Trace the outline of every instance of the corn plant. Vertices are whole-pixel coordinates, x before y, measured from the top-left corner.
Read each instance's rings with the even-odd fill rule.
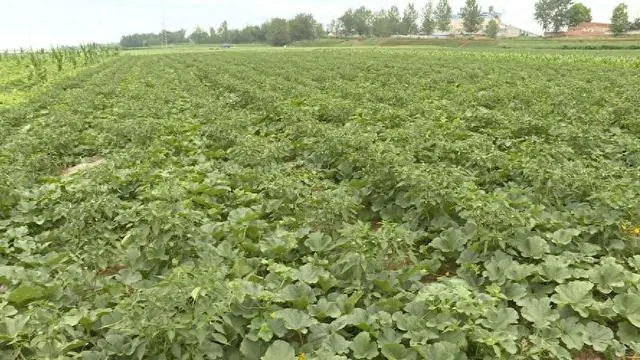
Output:
[[[47,70],[45,62],[44,57],[36,52],[29,52],[30,68],[30,77],[32,80],[44,82],[47,78]]]
[[[51,56],[55,62],[58,72],[60,72],[63,70],[64,62],[64,52],[63,50],[52,47],[51,50]]]
[[[74,69],[76,69],[78,65],[78,63],[79,51],[73,48],[70,48],[66,49],[66,57],[69,61]]]

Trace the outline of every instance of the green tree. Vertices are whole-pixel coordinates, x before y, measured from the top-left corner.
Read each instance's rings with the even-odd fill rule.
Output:
[[[363,6],[361,6],[353,12],[353,16],[355,20],[354,23],[354,29],[357,34],[363,36],[368,36],[371,32],[371,25],[373,17],[372,11]]]
[[[221,39],[216,30],[214,27],[210,27],[209,30],[209,39],[210,43],[215,44],[223,42],[221,40]]]
[[[443,31],[448,31],[450,27],[452,14],[452,10],[450,4],[449,6],[448,0],[440,0],[435,11],[435,16],[438,30]]]
[[[572,4],[572,0],[538,0],[535,5],[535,11],[534,15],[536,20],[540,23],[544,31],[552,30],[555,32],[561,31],[569,22],[569,9]]]
[[[401,19],[400,12],[398,7],[394,5],[395,6],[391,6],[387,14],[388,25],[391,30],[391,34],[396,35],[400,33],[401,29]]]
[[[630,25],[628,13],[628,7],[625,3],[621,3],[617,5],[613,12],[611,19],[610,29],[614,36],[618,36],[625,32],[629,31]]]
[[[425,5],[422,14],[422,18],[421,29],[424,34],[431,35],[435,31],[436,25],[436,21],[434,15],[433,0],[429,0]]]
[[[485,32],[487,37],[493,38],[497,38],[500,28],[498,23],[495,19],[491,19],[488,24]]]
[[[218,33],[222,42],[226,43],[230,41],[229,31],[227,21],[223,21],[220,26],[218,30]]]
[[[315,38],[322,38],[326,37],[326,32],[324,27],[323,24],[322,24],[318,22],[318,23],[315,24],[314,34],[315,32]]]
[[[347,9],[343,15],[338,19],[339,25],[340,23],[339,27],[345,35],[350,35],[354,33],[355,33],[355,25],[356,21],[354,15],[354,11],[351,9]]]
[[[316,27],[317,23],[312,14],[304,13],[300,13],[290,20],[289,23],[291,39],[292,41],[311,40],[316,39]]]
[[[278,18],[274,18],[269,21],[266,25],[266,39],[268,43],[274,46],[283,46],[291,42],[291,37],[289,29],[289,24],[286,19]]]
[[[568,13],[568,25],[571,27],[577,26],[579,24],[585,22],[591,22],[592,20],[591,9],[581,3],[576,3],[569,8]]]
[[[386,9],[382,9],[373,15],[372,24],[372,32],[374,36],[379,37],[386,37],[391,35],[392,33],[389,23]]]
[[[636,18],[630,25],[629,30],[635,31],[640,30],[640,17],[638,18]]]
[[[199,26],[189,35],[189,40],[196,44],[204,44],[209,42],[209,33],[203,29]]]
[[[481,15],[481,9],[475,0],[466,0],[465,5],[461,12],[461,14],[463,21],[463,25],[465,32],[470,33],[475,33],[479,31],[483,22],[483,19]]]
[[[401,22],[400,33],[403,35],[414,34],[418,34],[418,28],[417,21],[419,17],[419,14],[415,7],[414,3],[409,3],[404,10],[403,15]]]

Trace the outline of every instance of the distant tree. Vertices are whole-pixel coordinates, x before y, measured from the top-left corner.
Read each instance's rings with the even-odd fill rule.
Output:
[[[209,33],[203,29],[199,26],[189,35],[189,40],[196,44],[204,44],[209,42]]]
[[[186,32],[185,28],[180,30],[171,32],[167,32],[167,43],[170,44],[177,44],[184,43],[188,41],[186,38]]]
[[[591,9],[581,3],[576,3],[569,8],[568,13],[568,26],[572,27],[576,26],[581,23],[586,22],[591,22],[592,20]]]
[[[210,27],[209,30],[209,43],[213,44],[217,44],[222,42],[222,41],[215,28],[214,27]]]
[[[417,34],[418,32],[418,28],[417,21],[419,17],[419,14],[415,7],[415,4],[411,3],[408,3],[407,7],[404,9],[403,16],[401,20],[401,25],[400,32],[402,35]]]
[[[227,43],[230,41],[229,31],[227,21],[223,21],[220,26],[218,30],[218,33],[222,42]]]
[[[315,24],[314,34],[315,32],[315,38],[322,38],[326,37],[326,32],[323,25],[324,24],[318,23]]]
[[[572,0],[538,0],[535,5],[535,18],[542,26],[544,31],[552,30],[555,32],[561,31],[569,22],[569,9],[572,3]]]
[[[493,38],[497,38],[498,32],[499,34],[500,28],[498,23],[495,19],[491,19],[488,24],[485,32],[487,37]]]
[[[291,37],[289,29],[289,24],[287,20],[282,18],[275,18],[270,20],[267,24],[266,29],[266,39],[268,43],[274,46],[283,46],[291,42]]]
[[[373,17],[372,11],[363,6],[361,6],[353,12],[354,20],[355,18],[354,29],[358,35],[365,36],[369,35],[371,32],[371,25]]]
[[[630,27],[628,12],[628,6],[624,3],[620,3],[614,10],[611,19],[610,29],[614,36],[618,36],[625,32],[629,31]]]
[[[338,21],[340,25],[339,26],[345,34],[350,35],[354,33],[355,33],[355,25],[356,21],[354,15],[354,11],[351,9],[347,9],[343,15],[338,19]]]
[[[331,33],[336,36],[341,32],[340,30],[339,21],[333,19],[327,27],[327,32],[330,33]]]
[[[436,25],[436,21],[434,15],[433,0],[430,0],[425,4],[425,8],[423,9],[422,16],[421,29],[424,34],[431,35],[435,31]]]
[[[157,46],[162,44],[162,39],[161,34],[147,33],[142,34],[135,34],[123,36],[120,41],[120,46],[128,48],[144,47],[153,46]]]
[[[306,13],[299,13],[294,18],[289,21],[290,33],[292,41],[311,40],[316,39],[316,27],[317,23],[312,14]]]
[[[448,2],[448,0],[440,0],[435,11],[435,16],[438,30],[445,31],[449,30],[451,22],[452,15],[452,11],[451,7]]]
[[[461,12],[462,20],[463,18],[463,25],[465,32],[470,33],[475,33],[479,31],[484,20],[481,14],[481,9],[475,0],[466,0],[465,5]]]
[[[392,35],[396,35],[400,33],[401,29],[401,19],[400,12],[398,7],[394,5],[390,7],[389,11],[387,13],[387,19],[389,26]]]
[[[259,26],[254,26],[256,25],[252,26],[248,26],[243,29],[243,32],[249,33],[252,39],[251,43],[252,42],[266,42],[266,36],[265,31]]]
[[[640,17],[638,18],[636,18],[630,25],[629,30],[633,31],[637,31],[640,30]]]
[[[240,30],[237,29],[229,30],[229,42],[237,44],[247,43],[264,42],[266,41],[265,37],[260,27],[256,26],[246,26]]]
[[[374,13],[372,21],[372,32],[374,36],[379,37],[387,37],[392,35],[392,30],[389,23],[388,18],[388,14],[387,10],[383,9],[375,13]]]

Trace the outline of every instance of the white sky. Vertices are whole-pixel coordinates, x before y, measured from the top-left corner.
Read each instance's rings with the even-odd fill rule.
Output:
[[[239,27],[249,24],[260,24],[272,17],[291,17],[300,12],[309,12],[315,15],[316,19],[325,24],[338,17],[349,7],[364,5],[375,10],[393,5],[403,8],[408,2],[387,0],[198,0],[0,0],[0,48],[35,47],[47,47],[51,45],[75,45],[82,42],[117,42],[122,35],[137,32],[158,32],[162,27],[163,18],[169,30],[184,28],[189,32],[198,25],[206,27],[218,25],[226,19],[232,28]],[[540,28],[533,19],[534,0],[478,0],[485,10],[490,4],[503,14],[503,20],[507,23],[534,32],[540,32]],[[607,22],[618,0],[582,0],[592,11],[594,21]],[[631,18],[640,17],[640,0],[627,0]],[[463,5],[464,0],[449,0],[455,11]],[[427,0],[416,0],[415,5],[421,9]]]

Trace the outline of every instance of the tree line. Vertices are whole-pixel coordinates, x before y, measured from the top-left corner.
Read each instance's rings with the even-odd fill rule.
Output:
[[[229,29],[228,24],[225,20],[218,28],[212,27],[206,30],[199,26],[187,36],[185,29],[173,32],[163,31],[157,34],[153,33],[125,35],[121,38],[120,45],[127,48],[143,47],[163,45],[172,45],[190,42],[198,44],[223,44],[268,43],[275,46],[282,46],[294,41],[315,40],[325,35],[323,26],[315,20],[312,14],[300,13],[291,19],[275,18],[268,21],[260,26],[250,25],[240,29]]]
[[[350,35],[385,37],[395,35],[433,35],[436,31],[445,32],[450,32],[453,15],[453,12],[448,0],[440,0],[436,3],[429,0],[422,9],[418,10],[414,3],[409,3],[401,14],[398,6],[392,6],[388,9],[383,9],[374,12],[364,6],[354,9],[347,9],[342,16],[330,23],[328,27],[329,32],[339,36]],[[475,0],[467,0],[460,14],[462,18],[464,33],[475,34],[482,30],[485,20],[482,14],[482,10]],[[492,6],[488,10],[491,18],[484,30],[487,36],[496,37],[500,29],[497,16]]]
[[[176,31],[163,31],[157,34],[153,33],[125,35],[121,38],[120,45],[127,48],[180,44],[190,42],[198,44],[219,44],[268,43],[275,46],[282,46],[295,41],[314,40],[323,37],[328,33],[334,36],[367,36],[386,37],[396,35],[431,35],[437,32],[448,33],[451,28],[453,12],[448,0],[430,0],[419,10],[412,1],[402,11],[396,6],[375,11],[363,6],[354,9],[349,8],[338,18],[332,21],[325,29],[310,13],[301,13],[290,19],[274,18],[259,26],[250,25],[240,29],[229,29],[226,20],[217,28],[211,27],[207,30],[198,26],[189,36],[184,29]],[[575,3],[571,0],[538,0],[535,5],[534,17],[545,31],[559,32],[569,27],[592,20],[591,9],[581,3]],[[489,21],[485,23],[485,15],[476,0],[465,0],[465,5],[461,10],[460,15],[464,32],[468,34],[476,34],[482,31],[486,36],[496,38],[500,29],[498,14],[491,5],[488,9]],[[611,30],[615,36],[631,30],[640,30],[640,17],[630,22],[627,4],[621,3],[615,9],[611,18]]]
[[[592,22],[591,9],[581,3],[575,3],[571,0],[538,0],[535,5],[535,18],[542,27],[545,32],[550,31],[559,32],[568,27],[572,27],[584,22]],[[640,18],[636,18],[632,23],[629,19],[627,3],[620,3],[615,8],[611,17],[610,31],[617,36],[632,30],[640,30]]]
[[[363,6],[356,9],[349,9],[339,18],[331,22],[325,31],[323,25],[316,21],[312,14],[304,13],[298,14],[292,19],[274,18],[259,26],[247,26],[241,29],[229,29],[226,20],[217,28],[211,27],[207,30],[198,26],[191,34],[187,35],[185,30],[126,35],[121,38],[120,46],[129,48],[179,44],[190,42],[198,44],[217,44],[268,43],[275,46],[281,46],[295,41],[314,40],[325,36],[328,32],[336,36],[376,36],[383,37],[395,35],[432,34],[437,31],[446,32],[450,30],[453,12],[448,0],[439,0],[437,4],[430,0],[419,12],[414,3],[409,3],[402,14],[397,6],[375,12]],[[481,15],[482,11],[476,0],[466,0],[462,13],[464,29],[467,33],[476,33],[483,29],[484,19]],[[500,29],[497,17],[490,20],[485,30],[487,36],[496,37]],[[493,7],[489,7],[489,14],[495,14]]]

